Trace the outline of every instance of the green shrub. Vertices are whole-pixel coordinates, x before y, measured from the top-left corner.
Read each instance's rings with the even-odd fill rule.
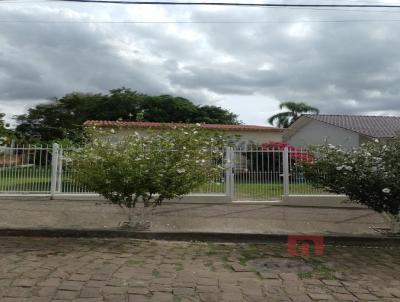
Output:
[[[166,130],[161,132],[150,132],[142,136],[136,133],[123,136],[117,133],[96,129],[89,135],[90,139],[82,148],[78,149],[71,154],[77,181],[88,189],[103,196],[112,203],[132,210],[139,201],[145,207],[154,207],[161,204],[163,200],[177,198],[189,193],[196,188],[208,182],[221,173],[223,168],[222,153],[223,137],[218,133],[201,130],[198,125],[192,127]]]
[[[311,180],[315,186],[322,188],[330,192],[341,194],[346,194],[350,200],[364,205],[378,212],[383,212],[388,214],[394,220],[398,220],[400,209],[400,139],[396,138],[385,142],[376,141],[361,145],[361,147],[353,150],[346,150],[332,145],[324,146],[318,146],[310,149],[314,160],[310,162],[305,162],[302,164],[307,178]]]

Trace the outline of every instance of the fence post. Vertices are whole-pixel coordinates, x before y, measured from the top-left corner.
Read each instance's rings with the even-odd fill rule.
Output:
[[[51,187],[50,189],[51,199],[53,199],[55,194],[56,194],[57,188],[57,178],[58,170],[59,150],[59,145],[55,143],[52,146],[52,153],[51,172]]]
[[[231,147],[227,147],[226,150],[226,164],[225,183],[225,187],[226,195],[231,197],[233,200],[234,192],[234,184],[233,165],[233,148]]]
[[[283,153],[283,194],[284,196],[288,196],[289,194],[289,154],[288,147],[285,147]]]
[[[62,189],[62,168],[63,148],[61,147],[59,147],[58,157],[57,170],[57,180],[56,191],[57,193],[61,193]]]

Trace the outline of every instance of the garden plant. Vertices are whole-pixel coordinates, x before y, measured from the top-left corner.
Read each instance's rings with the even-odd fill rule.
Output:
[[[400,221],[399,217],[400,207],[400,138],[383,141],[375,140],[362,145],[358,148],[350,150],[345,149],[331,145],[318,146],[311,148],[312,161],[304,161],[302,165],[304,169],[306,177],[311,180],[314,185],[327,191],[339,194],[346,194],[350,200],[368,207],[378,212],[384,213],[390,218],[392,225],[392,232],[400,232]]]
[[[149,228],[149,219],[153,208],[162,204],[164,200],[179,198],[220,175],[224,167],[222,149],[225,139],[221,134],[200,129],[200,125],[195,125],[190,127],[171,129],[158,132],[149,132],[144,135],[136,133],[121,136],[119,131],[96,129],[91,129],[87,143],[70,155],[77,181],[86,188],[101,195],[110,202],[127,210],[129,220],[123,225],[139,228]]]

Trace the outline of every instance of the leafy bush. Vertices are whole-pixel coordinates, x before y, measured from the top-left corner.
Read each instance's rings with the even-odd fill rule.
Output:
[[[197,187],[208,182],[223,170],[222,153],[221,149],[224,139],[220,134],[203,130],[196,126],[192,127],[167,130],[158,133],[150,132],[146,135],[142,136],[136,133],[129,135],[121,136],[110,132],[96,129],[89,135],[91,139],[80,149],[72,153],[71,157],[78,182],[90,190],[99,193],[112,203],[132,210],[138,202],[142,202],[144,207],[154,207],[161,204],[163,200],[177,198],[189,193]],[[214,162],[219,158],[219,166]]]
[[[311,152],[314,160],[310,162],[303,162],[306,177],[312,181],[318,187],[323,188],[328,191],[340,194],[346,194],[350,200],[364,205],[376,211],[387,213],[393,220],[398,222],[400,209],[400,139],[395,139],[385,142],[381,142],[377,141],[364,144],[359,148],[351,150],[347,150],[331,145],[312,148]]]

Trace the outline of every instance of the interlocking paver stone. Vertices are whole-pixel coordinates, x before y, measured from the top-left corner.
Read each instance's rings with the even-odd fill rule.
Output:
[[[49,297],[54,296],[57,290],[57,287],[41,287],[43,288],[39,288],[37,292],[38,296],[47,297]]]
[[[144,302],[148,301],[148,297],[143,295],[129,295],[128,298],[128,302]]]
[[[150,292],[148,288],[146,287],[129,287],[127,291],[129,295],[130,294],[142,295],[146,295]]]
[[[38,280],[32,279],[16,279],[12,284],[13,286],[30,287],[34,286],[37,281]]]
[[[325,280],[326,279],[322,280],[321,280],[324,284],[332,286],[342,286],[342,283],[336,280],[329,280],[331,279]]]
[[[83,288],[80,293],[80,297],[85,298],[96,298],[100,296],[100,290],[98,288],[88,287],[87,288]]]
[[[43,281],[38,282],[38,285],[41,286],[48,286],[50,287],[55,286],[59,286],[61,282],[62,281],[58,278],[50,278],[48,279],[47,279]]]
[[[224,293],[235,294],[240,294],[241,292],[241,288],[239,286],[228,284],[222,284],[221,283],[220,288]]]
[[[59,290],[56,292],[55,299],[66,300],[71,300],[75,299],[78,296],[79,292],[66,290]]]
[[[223,302],[242,302],[243,300],[243,296],[240,294],[226,293],[222,293],[220,297],[220,301]]]
[[[83,285],[86,287],[94,287],[99,288],[105,286],[105,281],[90,280]]]
[[[395,297],[400,298],[400,288],[398,287],[396,288],[390,288],[388,289],[389,293],[393,295]]]
[[[373,301],[377,301],[380,300],[378,297],[371,294],[365,293],[354,293],[355,296],[361,300]]]
[[[278,279],[280,278],[278,274],[277,273],[265,272],[263,271],[259,273],[261,278],[266,279]]]
[[[163,293],[155,293],[150,297],[149,301],[152,302],[172,302],[173,300],[173,295],[171,293],[167,293],[161,292]]]
[[[192,288],[188,288],[185,287],[181,288],[174,288],[173,290],[173,294],[177,296],[194,296],[195,294],[195,290]]]
[[[335,293],[332,295],[334,296],[336,300],[341,301],[358,301],[358,298],[353,295],[349,294]]]
[[[105,286],[101,288],[101,290],[104,294],[109,295],[121,295],[127,293],[127,288],[125,287],[109,286]]]
[[[78,281],[63,281],[59,287],[57,287],[61,290],[77,291],[81,290],[81,289],[84,284],[84,282]]]
[[[103,298],[105,302],[126,302],[126,298],[125,295],[120,294],[116,294],[108,295],[108,294],[103,297]]]
[[[332,300],[332,296],[327,294],[314,293],[310,293],[308,294],[311,299],[319,301],[317,300]]]
[[[150,289],[151,292],[172,292],[172,287],[168,285],[158,284],[152,284],[149,289]]]
[[[10,286],[13,281],[12,279],[0,279],[0,287],[6,287]]]
[[[219,295],[215,293],[200,293],[199,295],[200,301],[205,302],[218,302],[219,300]]]
[[[215,293],[219,292],[219,290],[217,286],[205,286],[201,285],[196,287],[196,291],[200,293]]]
[[[20,298],[29,297],[31,292],[31,290],[30,288],[18,287],[11,287],[7,289],[4,295],[6,297],[16,297]]]
[[[323,301],[377,301],[400,302],[400,248],[380,249],[378,253],[371,249],[336,247],[327,246],[325,252],[311,272],[304,274],[292,272],[286,267],[284,272],[265,270],[259,272],[253,271],[246,266],[247,260],[271,257],[276,260],[280,254],[283,258],[287,258],[287,246],[278,244],[249,246],[245,244],[216,244],[212,246],[212,254],[208,243],[195,243],[155,241],[125,240],[36,239],[30,238],[4,238],[0,243],[0,301],[31,302],[63,302],[67,301],[82,302],[102,302],[113,301],[136,302],[200,302],[293,301],[300,302]],[[315,260],[302,258],[305,262],[309,261],[312,268]]]

